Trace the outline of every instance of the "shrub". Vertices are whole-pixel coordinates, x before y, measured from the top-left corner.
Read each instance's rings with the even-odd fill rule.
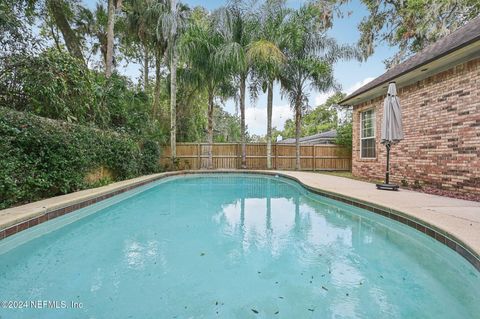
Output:
[[[337,128],[337,134],[336,141],[335,141],[337,145],[340,145],[346,147],[350,152],[352,149],[352,123],[348,122],[341,125]]]
[[[92,71],[68,54],[51,49],[43,52],[37,56],[33,55],[15,55],[6,60],[4,77],[0,89],[4,105],[19,110],[32,112],[41,116],[79,123],[93,122],[100,126],[107,124],[108,109],[101,109],[102,105],[97,102],[96,93],[96,88]]]
[[[143,92],[128,79],[115,73],[108,80],[103,73],[91,70],[67,53],[53,49],[49,49],[37,55],[27,54],[18,54],[12,55],[0,63],[0,105],[9,108],[19,111],[26,111],[41,116],[83,125],[94,126],[103,129],[109,129],[130,134],[155,138],[162,138],[165,134],[160,125],[151,116],[151,102],[148,95]]]
[[[153,142],[144,142],[141,150],[137,141],[129,135],[108,131],[104,131],[92,128],[43,118],[27,113],[21,113],[0,107],[0,176],[0,209],[11,206],[84,189],[92,186],[85,178],[88,173],[100,167],[104,167],[112,172],[113,180],[120,180],[159,171],[158,160],[159,152],[158,145]]]
[[[142,173],[147,174],[155,172],[160,171],[159,158],[160,160],[160,149],[159,144],[152,140],[146,140],[143,142],[142,153]]]

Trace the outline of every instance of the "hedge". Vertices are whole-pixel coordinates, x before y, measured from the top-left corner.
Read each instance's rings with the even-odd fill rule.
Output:
[[[111,181],[116,181],[135,177],[140,175],[158,172],[160,168],[158,162],[160,153],[158,144],[153,141],[140,141],[131,136],[48,119],[27,113],[19,112],[4,108],[0,108],[0,209],[1,209],[83,189],[99,185],[98,181],[94,184],[87,181],[85,177],[94,170],[103,167],[112,172]]]

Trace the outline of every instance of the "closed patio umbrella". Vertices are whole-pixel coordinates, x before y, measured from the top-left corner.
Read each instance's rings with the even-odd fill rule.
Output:
[[[402,116],[400,102],[397,96],[395,81],[389,84],[387,95],[384,101],[384,108],[381,132],[381,143],[385,145],[387,152],[386,174],[385,183],[376,185],[378,189],[397,190],[399,186],[394,184],[389,184],[390,164],[389,166],[390,156],[390,149],[392,145],[397,143],[404,138],[402,123]]]

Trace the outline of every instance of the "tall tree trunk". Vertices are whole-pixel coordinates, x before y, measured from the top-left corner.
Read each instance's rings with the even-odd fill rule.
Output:
[[[107,78],[111,76],[112,71],[113,57],[113,50],[114,34],[115,12],[115,0],[108,0],[108,11],[107,34],[107,48],[106,57],[105,70],[105,74]]]
[[[171,14],[173,21],[173,23],[171,27],[169,40],[171,60],[170,67],[171,82],[170,97],[170,131],[171,151],[172,163],[174,163],[176,158],[176,105],[177,83],[177,55],[175,39],[177,31],[176,28],[177,25],[176,22],[177,17],[176,12],[176,0],[170,0],[171,8]]]
[[[214,107],[213,98],[213,94],[212,90],[209,91],[208,102],[208,153],[208,160],[207,165],[208,169],[213,169],[212,151],[213,137],[213,111]]]
[[[161,68],[161,59],[160,54],[156,51],[155,58],[155,81],[154,96],[152,110],[152,114],[153,118],[156,118],[159,107],[160,93]]]
[[[174,43],[171,52],[172,57],[171,58],[170,73],[171,71],[171,79],[170,114],[170,123],[171,121],[170,134],[171,150],[172,164],[176,158],[176,105],[177,83],[177,54],[176,49]]]
[[[99,42],[100,46],[100,50],[105,69],[106,69],[107,61],[107,38],[103,32],[98,32],[97,34],[97,38]]]
[[[54,26],[52,23],[50,26],[50,29],[51,35],[54,40],[55,45],[58,51],[61,52],[62,50],[59,42],[58,35],[58,30],[56,34]]]
[[[267,95],[267,168],[270,169],[272,168],[272,120],[273,98],[273,81],[268,82]]]
[[[148,89],[149,81],[149,57],[150,59],[148,48],[145,44],[144,46],[144,69],[143,73],[144,81],[144,90],[146,90]]]
[[[85,62],[81,48],[80,42],[75,33],[71,27],[66,16],[64,8],[65,4],[63,0],[48,0],[47,5],[55,23],[59,29],[62,34],[64,41],[68,51],[71,55],[85,63]]]
[[[243,74],[240,79],[240,102],[241,124],[241,168],[244,169],[247,167],[246,164],[246,148],[245,139],[246,141],[245,135],[246,131],[245,126],[245,106],[246,84],[246,78]]]
[[[295,106],[295,124],[296,128],[295,133],[296,142],[295,140],[296,152],[296,170],[300,170],[301,169],[300,158],[300,145],[299,141],[301,134],[301,115],[302,117],[301,110],[301,102],[297,100]]]

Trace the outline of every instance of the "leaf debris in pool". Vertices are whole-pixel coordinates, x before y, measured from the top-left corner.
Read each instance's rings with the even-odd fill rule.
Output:
[[[201,256],[205,256],[205,253],[203,252],[199,255]]]
[[[277,315],[279,312],[280,311],[277,311],[273,314]]]
[[[329,291],[328,290],[326,287],[322,286],[322,290],[323,288],[325,291]]]
[[[314,312],[314,309],[310,308],[309,308],[306,310],[313,312]]]
[[[253,309],[250,310],[256,314],[260,313],[255,309],[251,308]]]

